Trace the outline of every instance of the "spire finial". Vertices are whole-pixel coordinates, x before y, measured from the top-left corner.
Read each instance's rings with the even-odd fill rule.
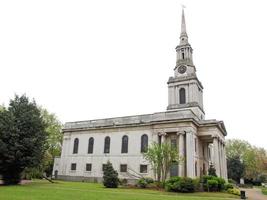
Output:
[[[184,11],[185,6],[184,5],[180,5],[182,6],[182,16],[181,29],[180,40],[180,44],[184,43],[182,44],[184,44],[188,42],[188,38],[186,30],[186,25]]]

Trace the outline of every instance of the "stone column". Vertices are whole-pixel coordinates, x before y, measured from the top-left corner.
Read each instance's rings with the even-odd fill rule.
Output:
[[[189,132],[186,132],[186,172],[187,172],[186,176],[189,177],[193,178],[194,176],[194,147],[193,138],[193,134],[190,130]]]
[[[219,158],[219,152],[218,139],[217,137],[213,137],[213,156],[214,156],[213,160],[213,164],[216,170],[216,173],[219,177],[220,173]]]
[[[179,154],[182,159],[182,160],[179,164],[179,176],[184,177],[185,175],[185,161],[186,163],[185,154],[185,144],[184,142],[185,132],[178,132],[177,135],[179,135]]]

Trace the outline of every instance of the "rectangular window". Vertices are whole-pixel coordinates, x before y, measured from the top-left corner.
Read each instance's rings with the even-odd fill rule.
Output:
[[[86,166],[86,171],[92,171],[92,164],[91,163],[87,163]]]
[[[102,167],[102,171],[104,171],[105,167],[106,169],[107,164],[103,164]]]
[[[71,170],[76,170],[76,163],[72,163],[71,166]]]
[[[175,139],[171,139],[171,148],[176,149],[177,149],[177,140]]]
[[[140,173],[147,173],[147,165],[140,165]]]
[[[127,172],[127,164],[121,164],[120,167],[120,172]]]

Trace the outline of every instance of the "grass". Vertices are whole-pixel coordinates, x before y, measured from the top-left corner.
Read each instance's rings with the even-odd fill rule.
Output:
[[[0,186],[0,199],[7,200],[72,200],[164,200],[194,200],[198,199],[209,200],[214,200],[233,199],[238,197],[225,193],[195,193],[187,194],[175,193],[171,193],[160,191],[144,189],[127,189],[123,188],[113,189],[108,189],[104,188],[101,184],[92,183],[70,182],[57,181],[57,183],[52,184],[46,181],[42,180],[36,180],[31,183],[23,185],[13,186]]]
[[[267,188],[262,188],[262,193],[265,195],[267,195]]]

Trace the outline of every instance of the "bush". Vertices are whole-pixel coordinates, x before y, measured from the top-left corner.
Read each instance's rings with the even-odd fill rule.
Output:
[[[141,188],[145,188],[150,184],[154,183],[154,180],[151,178],[140,178],[137,183],[137,186]]]
[[[195,185],[193,179],[185,177],[171,177],[167,182],[166,180],[165,186],[165,190],[170,191],[177,192],[181,192],[185,193],[194,192],[195,190]]]
[[[119,183],[118,175],[117,171],[114,170],[112,164],[108,161],[106,166],[104,168],[103,185],[107,188],[117,188]]]
[[[183,177],[180,182],[180,192],[187,193],[194,192],[195,190],[193,189],[195,189],[193,181],[193,179],[185,177]]]
[[[218,181],[218,191],[220,191],[224,190],[224,188],[225,180],[223,178],[217,177],[213,179]]]
[[[227,191],[229,189],[233,189],[234,187],[235,186],[231,183],[226,183],[224,186],[225,190]]]
[[[236,181],[232,179],[228,179],[228,183],[235,184],[236,184]]]
[[[127,186],[128,182],[127,179],[123,178],[125,179],[119,179],[119,184],[123,186]]]
[[[178,192],[178,187],[180,186],[176,185],[180,182],[181,178],[182,177],[172,177],[167,181],[165,183],[165,190],[168,191]]]
[[[228,191],[227,192],[231,194],[240,196],[240,190],[236,188],[231,188],[233,189],[230,188],[226,190]]]
[[[208,191],[218,191],[218,181],[216,180],[208,180],[207,183]]]
[[[202,191],[203,189],[201,187],[200,178],[195,178],[194,180],[193,178],[194,190],[195,191]]]
[[[209,169],[208,170],[208,175],[213,176],[218,176],[216,174],[216,170],[214,166],[215,165],[210,165]]]
[[[222,178],[214,176],[203,176],[203,184],[205,191],[220,191],[224,190],[225,180]]]

